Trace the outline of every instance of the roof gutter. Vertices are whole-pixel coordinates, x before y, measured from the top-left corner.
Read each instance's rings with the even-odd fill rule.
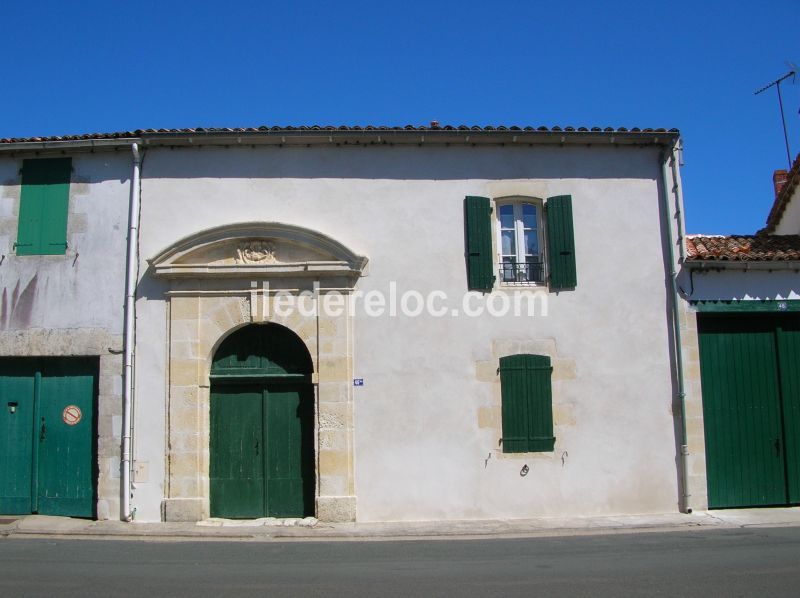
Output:
[[[132,143],[141,143],[141,139],[137,138],[116,138],[114,139],[92,139],[70,140],[58,141],[54,140],[42,141],[28,141],[8,143],[0,143],[0,153],[33,152],[48,152],[68,150],[85,150],[129,148]]]
[[[454,130],[366,130],[358,131],[294,130],[290,131],[277,130],[252,132],[158,132],[142,134],[144,145],[245,145],[256,144],[279,145],[316,145],[339,144],[370,145],[397,144],[455,144],[476,145],[480,144],[527,145],[541,144],[656,145],[672,145],[679,137],[679,133],[666,131],[656,132],[537,131]]]
[[[688,260],[683,263],[686,268],[694,270],[718,271],[727,270],[742,270],[746,271],[751,270],[763,271],[782,270],[800,270],[800,261],[796,260],[788,260],[774,261],[766,260],[762,261],[744,260]]]
[[[432,145],[577,145],[617,146],[621,145],[673,147],[679,139],[679,131],[619,131],[505,130],[286,130],[278,129],[261,131],[187,131],[143,132],[135,137],[104,138],[65,140],[21,141],[0,143],[0,154],[71,151],[115,150],[137,143],[140,147],[218,145],[222,146],[251,145],[290,145],[297,146],[320,145],[389,145],[393,144]]]

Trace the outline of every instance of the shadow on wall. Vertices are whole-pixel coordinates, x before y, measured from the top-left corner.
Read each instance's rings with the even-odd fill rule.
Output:
[[[752,270],[736,269],[721,271],[712,270],[700,271],[683,268],[678,277],[678,283],[687,300],[778,299],[797,298],[800,294],[800,274],[792,270]]]
[[[171,149],[167,148],[149,148],[143,172],[144,179],[167,178],[311,178],[417,180],[458,180],[481,179],[493,180],[582,178],[587,179],[656,179],[660,174],[659,147],[646,148],[629,146],[526,146],[521,147],[503,146],[448,147],[362,146],[319,147],[204,147]]]
[[[72,154],[71,195],[82,195],[88,191],[80,186],[111,181],[116,181],[127,186],[132,172],[132,155],[129,147],[123,147],[116,151],[92,153],[79,152]],[[15,187],[21,184],[21,171],[24,159],[33,159],[59,157],[62,155],[50,154],[37,155],[33,154],[12,157],[0,156],[0,186],[9,187]]]
[[[150,265],[146,270],[140,273],[140,279],[136,289],[136,299],[144,299],[149,301],[154,300],[158,301],[166,299],[166,292],[170,290],[171,286],[169,280],[163,280],[155,278],[154,273],[154,268]]]

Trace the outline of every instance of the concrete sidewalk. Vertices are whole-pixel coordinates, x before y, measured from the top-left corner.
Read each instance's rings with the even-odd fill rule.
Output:
[[[272,518],[248,521],[213,519],[196,523],[126,523],[118,521],[101,521],[34,515],[26,516],[0,525],[0,536],[7,538],[51,537],[129,539],[151,539],[161,541],[188,540],[247,540],[251,541],[290,540],[371,540],[542,537],[663,531],[683,531],[714,528],[800,526],[800,508],[772,508],[768,509],[744,509],[694,513],[689,515],[680,513],[627,516],[554,518],[518,520],[472,520],[370,523],[323,523],[312,518],[277,520]]]

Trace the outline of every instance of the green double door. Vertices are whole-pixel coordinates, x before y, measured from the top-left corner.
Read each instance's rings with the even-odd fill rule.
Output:
[[[800,316],[796,314],[771,315],[743,314],[728,316],[702,314],[698,319],[709,500],[710,508],[800,504]]]
[[[210,413],[210,504],[212,516],[225,518],[300,517],[314,515],[313,391],[310,383],[267,380],[243,383],[231,381],[217,382],[212,386]]]
[[[96,471],[95,460],[95,406],[97,371],[97,360],[73,358],[1,358],[0,363],[0,514],[40,514],[85,517],[94,516]]]

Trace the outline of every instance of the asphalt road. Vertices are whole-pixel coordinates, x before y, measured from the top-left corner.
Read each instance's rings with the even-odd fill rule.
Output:
[[[800,527],[600,535],[577,537],[478,540],[298,542],[165,542],[114,540],[72,540],[11,538],[0,540],[0,597],[46,596],[63,597],[169,596],[174,597],[267,596],[382,597],[405,596],[528,596],[726,596],[800,596]]]

